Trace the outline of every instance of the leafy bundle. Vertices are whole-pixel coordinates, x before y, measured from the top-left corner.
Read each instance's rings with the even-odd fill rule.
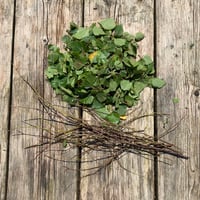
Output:
[[[56,93],[62,95],[64,101],[68,102],[71,105],[80,105],[93,108],[98,115],[110,122],[118,124],[126,113],[127,108],[134,106],[138,102],[141,92],[146,87],[162,88],[165,84],[165,82],[158,78],[154,77],[154,69],[153,62],[150,56],[146,55],[138,58],[137,54],[138,42],[144,38],[143,34],[139,32],[134,35],[124,32],[122,24],[118,24],[112,19],[105,19],[97,24],[93,24],[89,27],[81,27],[71,22],[70,29],[66,32],[69,33],[62,38],[64,44],[65,51],[61,52],[57,46],[49,45],[48,66],[46,71],[46,75]]]

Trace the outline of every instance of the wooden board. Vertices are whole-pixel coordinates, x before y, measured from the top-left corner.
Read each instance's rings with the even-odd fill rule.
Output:
[[[190,0],[164,1],[157,1],[157,53],[158,75],[166,80],[167,84],[164,89],[158,91],[158,112],[171,114],[168,118],[161,118],[159,121],[158,130],[160,134],[164,131],[163,127],[168,128],[182,119],[181,123],[177,129],[163,138],[175,144],[183,150],[190,158],[186,161],[170,158],[168,161],[171,165],[159,163],[158,180],[158,189],[159,199],[166,200],[191,200],[189,199],[195,200],[200,199],[200,191],[199,187],[200,177],[200,153],[200,114],[199,109],[200,101],[199,97],[200,83],[199,57],[200,57],[199,45],[200,37],[200,24],[199,20],[200,16],[200,2],[195,0],[189,1]],[[165,160],[170,157],[165,156],[160,159]]]
[[[36,157],[41,148],[37,148],[25,150],[24,147],[38,143],[38,137],[32,137],[28,135],[13,136],[21,131],[26,134],[34,134],[41,137],[44,133],[39,129],[35,129],[22,123],[23,120],[27,120],[33,118],[40,118],[43,116],[42,112],[37,112],[36,109],[42,109],[33,92],[24,82],[19,76],[19,74],[33,86],[40,94],[46,98],[50,99],[55,103],[47,83],[45,83],[45,90],[43,89],[44,85],[44,68],[46,67],[47,47],[47,42],[59,43],[61,36],[66,28],[68,28],[69,22],[73,19],[79,23],[81,19],[81,1],[34,1],[30,0],[16,1],[16,24],[14,58],[13,92],[12,115],[11,123],[12,129],[12,134],[10,140],[8,189],[7,199],[50,199],[76,199],[76,185],[70,184],[76,181],[76,171],[70,171],[65,168],[65,164],[48,159],[44,156]],[[43,120],[37,120],[35,124],[41,126]],[[32,109],[27,109],[31,107]]]
[[[120,200],[153,199],[153,195],[154,191],[153,164],[150,160],[144,159],[134,155],[127,155],[120,162],[127,170],[131,171],[131,173],[121,168],[117,163],[113,163],[110,167],[101,171],[101,172],[91,176],[83,178],[81,182],[81,200],[91,200],[96,199],[101,200],[105,199],[106,200]],[[107,17],[115,18],[115,20],[124,25],[125,30],[133,34],[140,31],[145,33],[146,37],[144,41],[141,43],[140,54],[148,54],[152,56],[153,52],[153,1],[150,0],[146,1],[131,1],[127,0],[121,1],[113,1],[115,0],[108,1],[98,0],[90,1],[86,0],[85,3],[85,18],[84,16],[85,25],[89,25],[94,22],[97,22]],[[151,90],[147,89],[143,94],[140,104],[135,109],[133,115],[152,114],[153,110],[153,99]],[[135,128],[144,129],[151,135],[153,134],[153,118],[146,118],[137,123]],[[87,156],[83,155],[83,161],[88,158],[91,160],[98,157],[101,154],[94,153]],[[95,163],[91,164],[84,164],[82,169],[98,165]],[[93,120],[88,118],[88,115],[84,115],[86,120]],[[87,175],[83,170],[82,176]]]
[[[13,26],[12,28],[13,20],[13,8],[14,6],[13,1],[9,0],[4,0],[6,1],[1,1],[0,10],[0,65],[0,100],[0,199],[2,200],[5,198],[6,186],[6,182],[7,160],[7,152],[8,148],[7,146],[8,134],[9,106],[10,84],[11,63],[12,41],[12,34]]]
[[[22,120],[28,120],[32,118],[37,118],[41,117],[41,113],[39,113],[34,109],[40,108],[39,104],[31,89],[29,88],[19,76],[19,73],[26,80],[43,95],[43,80],[42,76],[43,70],[43,56],[44,52],[43,35],[45,32],[43,21],[43,5],[39,1],[37,2],[26,0],[24,1],[16,1],[16,10],[15,17],[16,15],[14,50],[14,56],[13,83],[11,127],[10,147],[9,158],[8,190],[7,197],[9,199],[40,199],[41,195],[41,188],[45,186],[45,181],[40,182],[40,159],[35,159],[37,154],[38,148],[26,150],[23,148],[38,142],[38,138],[27,135],[23,136],[13,136],[20,133],[40,135],[41,131],[30,127],[24,124]],[[35,124],[40,126],[40,122]],[[29,110],[28,108],[34,108]]]
[[[49,149],[54,150],[64,150],[62,151],[55,151],[47,152],[47,155],[53,159],[47,159],[48,165],[48,172],[43,170],[46,175],[50,196],[49,194],[49,199],[73,199],[77,199],[77,175],[79,171],[75,162],[78,160],[77,149],[70,150],[66,149],[63,149],[63,144],[54,146]],[[66,30],[70,28],[70,22],[74,22],[81,25],[82,21],[82,0],[67,0],[65,1],[53,1],[46,6],[48,10],[48,17],[47,21],[48,29],[47,35],[49,44],[53,44],[58,45],[63,50],[63,44],[61,40],[62,36],[66,34]],[[72,108],[62,101],[60,97],[55,94],[50,86],[49,82],[45,80],[44,83],[44,97],[53,104],[63,106],[63,107],[57,106],[57,109],[70,115],[78,117],[78,108]],[[56,125],[56,129],[60,131],[63,127]],[[73,161],[73,163],[66,162],[62,162],[63,161]],[[71,127],[66,127],[69,129]]]

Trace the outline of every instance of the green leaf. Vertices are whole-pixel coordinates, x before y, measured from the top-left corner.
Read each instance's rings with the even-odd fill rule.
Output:
[[[123,62],[126,66],[131,67],[130,59],[128,57],[124,57],[122,61],[123,61]]]
[[[142,58],[143,60],[145,65],[149,65],[153,63],[152,58],[150,56],[146,55]]]
[[[118,83],[116,81],[112,80],[109,82],[109,90],[112,91],[116,91],[117,87],[118,87]]]
[[[74,77],[73,76],[70,80],[70,84],[73,89],[74,87],[76,82],[76,78]]]
[[[76,23],[72,22],[70,22],[70,31],[77,30],[78,29],[78,25]]]
[[[76,70],[76,75],[81,75],[83,72],[83,70]]]
[[[104,105],[100,103],[97,99],[94,99],[92,106],[93,109],[98,109],[104,107]]]
[[[82,46],[79,41],[75,40],[74,42],[73,40],[70,44],[70,50],[76,53],[77,51],[78,53],[82,51]]]
[[[63,144],[63,148],[66,148],[68,144],[66,139],[64,139]]]
[[[96,109],[95,110],[98,115],[104,119],[108,116],[107,115],[111,114],[110,113],[107,108],[108,107],[105,107]]]
[[[115,69],[119,70],[122,69],[123,69],[123,64],[120,60],[116,60],[114,63]]]
[[[127,53],[130,55],[131,55],[135,57],[137,53],[137,47],[134,45],[130,43],[128,45],[128,49]]]
[[[166,83],[164,80],[157,78],[153,78],[152,77],[151,82],[152,87],[156,88],[160,88],[159,89],[163,87]]]
[[[58,70],[55,68],[48,67],[46,71],[45,70],[45,74],[49,80],[50,79],[52,78],[56,75],[58,75]]]
[[[124,32],[123,37],[124,35],[124,39],[125,37],[127,41],[130,42],[134,40],[134,36],[133,35],[126,32]]]
[[[130,58],[129,61],[129,63],[132,65],[130,66],[136,67],[137,66],[137,62],[134,58]]]
[[[71,37],[67,35],[65,35],[62,37],[62,41],[66,44],[69,44],[71,41]]]
[[[75,98],[68,95],[64,95],[63,97],[63,101],[64,101],[70,104],[71,105],[75,105],[77,101]]]
[[[49,44],[48,46],[48,50],[51,51],[58,52],[59,51],[59,47],[55,46],[56,45]]]
[[[127,111],[127,106],[125,105],[119,105],[118,109],[116,111],[120,116],[125,115]]]
[[[83,89],[77,89],[76,92],[77,96],[78,94],[79,99],[82,98],[86,97],[89,93],[87,90]]]
[[[138,42],[144,39],[144,34],[140,32],[139,32],[135,34],[135,41]]]
[[[93,103],[94,97],[92,96],[88,96],[80,100],[80,104],[81,103],[85,105],[88,105]]]
[[[117,38],[115,40],[114,38],[114,43],[115,45],[120,47],[125,45],[126,44],[126,40],[125,39]]]
[[[123,27],[120,23],[120,25],[116,25],[114,35],[116,37],[121,37],[123,34]]]
[[[120,121],[120,117],[119,113],[115,112],[112,112],[112,113],[106,116],[106,120],[114,124],[118,124]]]
[[[75,96],[71,90],[62,86],[59,86],[60,89],[67,94],[73,97],[74,96]]]
[[[147,85],[146,83],[137,81],[137,82],[134,83],[134,90],[137,96]]]
[[[120,82],[120,86],[122,90],[126,91],[130,90],[132,86],[132,82],[131,82],[128,80],[123,80]]]
[[[80,27],[77,32],[73,35],[74,38],[79,39],[79,40],[89,36],[89,29],[88,28],[84,28]]]
[[[48,63],[51,64],[56,64],[54,63],[58,62],[59,58],[59,53],[52,53],[48,55]]]
[[[93,74],[89,72],[86,73],[86,72],[83,74],[79,75],[78,79],[82,81],[78,84],[82,87],[86,87],[84,88],[92,87],[96,80],[96,76]]]
[[[114,20],[114,19],[109,18],[107,19],[106,19],[98,23],[102,26],[102,28],[105,30],[111,30],[115,28],[116,24]]]
[[[105,93],[101,92],[102,93],[98,93],[96,96],[97,100],[102,103],[103,102],[107,99],[107,97]]]
[[[175,104],[179,103],[180,99],[178,98],[173,98],[172,100],[174,104]]]
[[[105,33],[102,28],[94,26],[93,30],[93,34],[96,36],[103,35],[105,35]]]
[[[131,106],[135,105],[135,99],[131,97],[128,95],[126,95],[125,98],[125,103],[126,103],[128,107],[133,107]]]
[[[139,64],[141,65],[137,66],[137,70],[141,72],[146,72],[147,71],[147,67],[143,65]]]

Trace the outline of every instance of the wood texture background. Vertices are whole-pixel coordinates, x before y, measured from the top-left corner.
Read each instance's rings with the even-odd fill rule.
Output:
[[[200,150],[200,68],[200,52],[198,47],[200,43],[200,2],[195,0],[55,0],[0,0],[0,112],[0,200],[54,200],[58,199],[77,200],[171,200],[200,200],[200,158],[199,154]],[[110,16],[124,25],[126,31],[133,33],[140,31],[147,35],[140,45],[140,53],[154,56],[158,76],[166,80],[167,84],[164,88],[155,93],[148,88],[143,93],[140,104],[134,108],[133,115],[149,114],[156,111],[169,114],[169,116],[158,118],[154,125],[153,116],[137,122],[136,126],[147,130],[150,135],[157,134],[161,137],[163,132],[174,124],[180,122],[179,128],[162,138],[175,144],[183,150],[191,159],[184,161],[166,156],[159,156],[159,162],[155,163],[151,156],[149,160],[132,155],[128,155],[121,160],[122,165],[133,173],[124,170],[116,163],[95,175],[79,180],[80,170],[76,166],[57,161],[56,159],[77,159],[79,151],[75,149],[66,153],[48,152],[42,156],[36,157],[37,153],[42,149],[38,148],[25,150],[24,148],[37,142],[39,138],[26,135],[16,136],[20,131],[33,135],[38,135],[42,140],[45,134],[40,130],[28,127],[23,120],[45,116],[35,109],[42,109],[33,93],[22,80],[19,75],[23,76],[44,97],[55,104],[64,105],[55,95],[44,77],[44,70],[47,64],[47,44],[52,43],[62,46],[61,38],[72,20],[80,25],[88,25]],[[66,112],[71,112],[76,115],[78,111],[66,107]],[[44,121],[40,120],[36,126],[44,126]],[[90,154],[94,157],[98,157],[98,154]],[[172,100],[179,98],[178,103]],[[68,167],[76,169],[69,171]],[[51,159],[44,156],[49,155]],[[165,164],[161,161],[169,163]]]

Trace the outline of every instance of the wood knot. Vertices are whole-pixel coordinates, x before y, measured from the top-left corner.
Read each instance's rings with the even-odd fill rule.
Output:
[[[43,38],[43,42],[46,46],[47,45],[49,41],[47,37],[45,37]]]
[[[194,94],[197,98],[200,94],[200,89],[198,89],[194,91]]]

